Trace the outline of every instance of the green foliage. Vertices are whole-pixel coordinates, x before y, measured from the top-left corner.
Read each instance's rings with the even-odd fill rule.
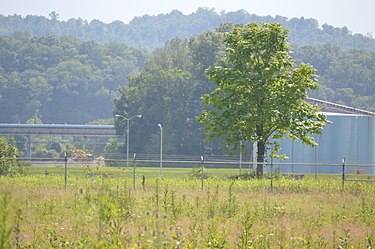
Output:
[[[109,139],[104,149],[106,157],[113,158],[121,152],[121,147],[117,140],[112,138],[110,139]]]
[[[238,180],[248,180],[256,178],[256,173],[253,171],[249,171],[235,176],[232,176],[231,179]]]
[[[203,178],[206,179],[208,178],[208,176],[206,172],[205,173],[205,168],[200,165],[195,165],[192,169],[189,175],[190,175],[190,178],[197,179],[202,179],[202,172],[203,174]],[[202,171],[203,169],[203,173]]]
[[[200,100],[202,93],[208,92],[211,88],[204,84],[207,80],[202,81],[204,68],[218,59],[219,49],[216,45],[221,43],[221,35],[212,32],[208,32],[187,42],[179,39],[172,40],[165,44],[164,48],[155,51],[140,73],[129,78],[129,84],[119,89],[119,96],[115,100],[115,108],[114,113],[129,116],[142,113],[142,120],[132,121],[130,142],[132,146],[131,150],[141,153],[150,153],[155,154],[159,153],[160,135],[158,124],[163,124],[163,151],[167,154],[200,154],[204,151],[210,152],[216,149],[213,145],[203,142],[204,133],[195,118],[203,107]],[[125,122],[114,120],[118,134],[123,134]],[[197,66],[198,61],[207,55],[211,56]]]
[[[250,213],[246,213],[243,218],[242,222],[242,229],[239,238],[238,248],[244,249],[249,248],[253,248],[252,233],[253,222],[254,218],[252,214]]]
[[[345,50],[336,45],[328,44],[318,46],[295,46],[294,55],[299,62],[304,62],[312,64],[318,71],[320,84],[322,85],[320,89],[312,93],[312,96],[317,98],[368,110],[375,111],[374,101],[375,95],[375,88],[372,86],[375,79],[374,71],[371,69],[375,67],[375,53],[371,53],[360,50]]]
[[[61,157],[59,156],[60,154],[56,152],[56,151],[52,149],[48,149],[43,146],[40,146],[36,148],[36,149],[33,153],[33,157],[40,158],[57,158]]]
[[[34,123],[71,123],[85,123],[91,120],[107,118],[111,117],[113,95],[119,86],[127,83],[127,78],[130,73],[137,71],[142,67],[146,59],[146,53],[140,49],[129,48],[124,45],[111,43],[106,45],[100,45],[93,42],[85,42],[72,37],[59,37],[51,35],[41,37],[37,37],[25,34],[16,34],[10,37],[0,36],[0,103],[2,107],[0,111],[0,122],[13,123],[23,122]]]
[[[19,153],[17,147],[16,147],[11,144],[7,143],[5,139],[4,138],[0,138],[0,175],[6,175],[11,176],[25,173],[25,169],[23,163],[23,162],[16,160],[19,155]]]
[[[317,20],[305,17],[288,19],[282,16],[258,16],[242,10],[230,12],[223,12],[217,13],[214,9],[204,8],[198,8],[195,12],[185,15],[180,11],[174,10],[166,14],[159,14],[154,16],[146,15],[139,17],[135,17],[128,25],[120,21],[115,21],[109,24],[96,20],[89,22],[80,18],[63,21],[58,20],[58,13],[51,12],[49,18],[40,16],[28,15],[24,18],[19,15],[6,16],[0,15],[0,32],[4,35],[11,35],[16,32],[27,32],[33,35],[40,36],[45,36],[51,34],[62,36],[66,35],[78,37],[81,39],[88,41],[94,40],[101,43],[116,42],[125,44],[134,47],[142,47],[151,50],[162,46],[167,41],[178,37],[183,39],[188,38],[208,30],[213,30],[219,27],[223,23],[246,24],[250,22],[262,22],[279,23],[291,30],[291,43],[308,44],[335,43],[345,48],[360,48],[375,52],[375,41],[369,36],[358,34],[352,34],[347,27],[339,28],[326,24],[320,27]]]
[[[0,207],[2,211],[0,213],[0,249],[10,248],[11,246],[12,222],[12,205],[11,194],[8,192],[6,192],[1,194],[0,198]]]
[[[305,100],[309,91],[314,90],[318,87],[314,67],[305,64],[295,67],[289,53],[290,48],[287,39],[287,30],[278,24],[261,24],[251,23],[243,27],[236,27],[226,36],[225,41],[227,45],[226,57],[220,61],[219,66],[212,67],[207,70],[208,78],[219,86],[213,92],[202,97],[204,103],[214,109],[203,110],[199,117],[199,121],[204,125],[209,139],[217,137],[223,137],[229,149],[238,150],[239,141],[257,142],[257,161],[263,163],[268,145],[277,148],[278,142],[274,139],[282,139],[286,135],[293,140],[300,139],[307,145],[317,145],[310,134],[320,134],[325,124],[325,116],[319,113],[317,108],[309,104]],[[257,177],[263,174],[262,165],[257,165]]]
[[[218,14],[212,9],[200,8],[189,16],[177,11],[159,15],[138,17],[128,24],[117,21],[107,25],[97,20],[90,22],[79,19],[60,21],[56,12],[50,13],[49,18],[37,16],[0,16],[0,122],[8,123],[85,123],[93,119],[102,124],[111,122],[112,100],[115,95],[115,113],[130,114],[142,112],[144,120],[131,127],[131,149],[139,153],[159,153],[159,136],[157,124],[161,123],[165,129],[165,154],[216,154],[222,152],[218,142],[203,142],[204,132],[195,118],[202,110],[201,96],[214,90],[215,86],[203,75],[206,69],[216,64],[225,54],[224,33],[231,31],[236,24],[255,22],[279,23],[290,29],[290,40],[293,45],[293,55],[298,63],[310,63],[318,70],[320,88],[311,92],[308,96],[375,111],[374,75],[375,59],[375,40],[370,37],[351,33],[346,27],[336,28],[326,24],[320,27],[315,19],[253,16],[242,10]],[[48,148],[39,148],[38,154],[54,155]],[[154,51],[150,60],[144,50],[127,47],[140,47]],[[119,134],[123,132],[123,124],[116,123]]]

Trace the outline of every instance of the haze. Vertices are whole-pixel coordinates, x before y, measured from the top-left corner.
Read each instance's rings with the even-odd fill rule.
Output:
[[[375,0],[299,0],[257,0],[232,0],[230,1],[224,0],[142,0],[133,1],[127,0],[17,0],[1,0],[1,5],[0,14],[5,15],[11,15],[16,14],[24,16],[29,15],[37,15],[48,16],[49,12],[56,11],[59,15],[61,20],[67,20],[71,18],[81,18],[89,21],[96,19],[106,23],[109,23],[115,20],[120,20],[127,23],[137,16],[150,15],[166,14],[173,10],[179,10],[185,14],[189,14],[196,11],[200,7],[214,8],[219,13],[222,11],[228,12],[243,9],[251,14],[262,15],[269,15],[273,16],[278,15],[290,18],[297,17],[313,18],[318,20],[320,25],[326,23],[336,27],[341,27],[346,26],[354,33],[361,33],[365,35],[375,35]]]

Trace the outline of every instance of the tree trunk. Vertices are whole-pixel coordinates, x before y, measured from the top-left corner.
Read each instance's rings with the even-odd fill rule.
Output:
[[[265,142],[263,141],[258,141],[257,144],[257,163],[256,174],[258,178],[261,178],[263,175],[263,167],[265,151]]]

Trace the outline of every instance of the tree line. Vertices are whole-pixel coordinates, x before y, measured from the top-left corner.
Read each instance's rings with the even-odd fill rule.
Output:
[[[73,37],[59,37],[51,35],[42,37],[37,37],[22,33],[16,33],[10,37],[0,35],[0,86],[1,122],[25,122],[32,117],[37,116],[46,123],[53,122],[57,123],[62,122],[82,123],[97,119],[110,117],[113,105],[112,100],[117,93],[117,87],[127,84],[129,74],[139,71],[148,59],[149,54],[141,49],[130,48],[118,43],[111,43],[104,45],[93,42],[86,42]],[[333,44],[322,45],[293,45],[293,55],[297,61],[312,64],[318,71],[321,86],[319,91],[312,93],[313,97],[336,102],[374,111],[375,94],[373,84],[375,80],[375,53],[362,50],[347,50]],[[213,63],[207,53],[212,53],[213,48],[206,46],[207,52],[199,54],[185,54],[181,52],[177,57],[195,60],[192,70],[199,79],[204,81],[204,69]],[[173,40],[166,43],[165,47],[156,50],[149,61],[154,61],[157,54],[171,46]],[[202,36],[196,36],[189,40],[195,40]],[[188,42],[188,39],[174,39],[182,41]],[[162,57],[162,65],[167,63]],[[202,35],[207,36],[211,31]]]
[[[320,87],[317,91],[311,93],[311,97],[314,97],[371,111],[375,111],[375,89],[374,85],[375,79],[375,52],[366,52],[365,50],[355,49],[345,50],[334,44],[322,44],[324,45],[298,46],[294,46],[294,56],[299,63],[303,62],[312,64],[318,71]]]
[[[183,35],[166,41],[163,46],[158,42],[146,39],[137,41],[138,47],[145,43],[151,45],[145,49],[130,47],[108,36],[108,40],[88,41],[86,37],[43,35],[50,28],[37,29],[38,25],[54,22],[62,27],[65,22],[58,21],[58,14],[53,12],[49,18],[31,16],[24,18],[18,16],[6,17],[0,16],[0,25],[15,19],[20,27],[30,27],[28,31],[34,35],[22,32],[13,24],[0,29],[6,35],[0,36],[0,122],[86,123],[95,120],[108,123],[114,114],[128,115],[143,114],[142,120],[137,120],[132,129],[131,144],[135,152],[157,153],[159,146],[159,133],[158,123],[162,124],[165,132],[165,154],[185,154],[220,153],[219,140],[208,143],[204,141],[205,133],[195,118],[202,110],[201,96],[212,91],[215,86],[206,79],[205,70],[219,61],[225,52],[222,35],[233,28],[233,24],[223,24],[217,30],[197,31],[198,35]],[[314,19],[286,19],[278,16],[269,21],[287,22],[286,28],[292,24],[289,40],[292,44],[292,55],[297,65],[301,63],[309,63],[317,69],[320,86],[318,90],[311,92],[309,96],[369,110],[375,111],[375,96],[373,84],[375,80],[375,53],[371,47],[374,39],[360,35],[352,35],[346,28],[334,28],[324,24],[321,30]],[[243,11],[216,14],[213,10],[200,9],[191,15],[203,14],[201,18],[195,19],[199,24],[203,17],[230,16],[238,22],[247,20],[248,14]],[[176,10],[167,15],[149,16],[134,19],[129,25],[137,23],[141,33],[147,29],[141,25],[144,20],[149,20],[150,25],[160,18],[167,20],[175,15],[175,23],[183,15]],[[116,126],[120,135],[124,133],[124,124],[117,121]],[[323,31],[327,40],[315,35]],[[87,22],[82,28],[89,30]],[[106,37],[108,29],[102,29],[107,31],[101,34]],[[173,25],[167,33],[173,33]],[[169,26],[165,20],[163,27]],[[41,33],[35,34],[34,29]],[[132,39],[139,35],[133,34]],[[152,51],[146,49],[157,48]],[[118,22],[119,27],[124,25]]]
[[[104,23],[99,20],[93,20],[89,22],[80,18],[76,19],[72,18],[66,21],[60,21],[58,13],[52,11],[48,17],[29,15],[25,17],[18,15],[6,16],[0,15],[0,35],[11,35],[16,32],[26,32],[36,36],[44,36],[52,34],[59,36],[69,35],[88,41],[95,41],[100,43],[117,42],[132,47],[143,48],[150,51],[163,46],[165,42],[176,37],[183,39],[187,39],[208,30],[214,30],[224,23],[242,24],[246,24],[250,22],[258,22],[279,23],[291,31],[290,42],[294,44],[322,44],[329,43],[336,44],[345,49],[363,49],[367,51],[375,51],[375,40],[371,38],[371,35],[353,34],[347,27],[338,28],[327,24],[320,26],[317,20],[310,18],[288,18],[281,16],[258,16],[254,14],[250,14],[244,10],[240,10],[233,12],[223,12],[217,13],[214,9],[204,8],[199,8],[194,12],[186,16],[178,10],[174,10],[166,14],[160,14],[155,16],[145,15],[141,17],[135,17],[128,25],[120,21],[114,21],[108,24]]]
[[[69,36],[59,37],[52,35],[40,37],[33,36],[23,33],[16,33],[9,37],[0,35],[0,122],[19,123],[24,123],[33,118],[39,119],[44,123],[85,123],[97,119],[108,119],[111,115],[113,104],[112,100],[119,86],[127,84],[128,75],[141,69],[147,59],[148,53],[141,49],[130,48],[122,44],[112,43],[101,45],[94,42],[83,41]]]

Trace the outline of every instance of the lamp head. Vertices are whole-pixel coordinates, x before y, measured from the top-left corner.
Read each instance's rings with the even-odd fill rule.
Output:
[[[159,122],[158,126],[161,130],[162,128],[162,126]]]

